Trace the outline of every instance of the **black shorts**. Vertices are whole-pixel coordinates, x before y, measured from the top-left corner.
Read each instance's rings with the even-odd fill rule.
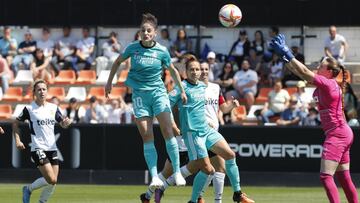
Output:
[[[36,151],[32,151],[31,153],[31,157],[37,166],[42,166],[48,163],[49,163],[52,165],[59,165],[57,153],[57,151],[45,151],[38,149]]]
[[[215,156],[216,156],[218,155],[213,152],[209,150],[208,149],[208,154],[209,158],[211,158]]]
[[[180,163],[180,167],[187,164],[189,161],[189,160],[188,156],[187,151],[181,151],[183,152],[179,152]],[[169,157],[167,153],[167,158],[171,164],[171,159]]]

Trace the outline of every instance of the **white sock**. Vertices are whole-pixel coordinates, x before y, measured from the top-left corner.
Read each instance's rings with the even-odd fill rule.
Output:
[[[175,178],[174,180],[173,176],[170,176],[165,182],[164,180],[164,185],[161,189],[164,191],[170,186],[174,186],[175,184]],[[191,175],[193,174],[188,170],[186,165],[185,165],[180,168],[181,175],[185,178],[186,178]]]
[[[44,188],[40,196],[39,203],[46,203],[50,197],[54,192],[55,188],[56,185],[53,185],[49,184],[48,186],[44,187]]]
[[[154,192],[154,190],[152,188],[148,187],[148,189],[145,194],[146,198],[151,199]],[[164,182],[165,185],[166,181],[166,180],[162,173],[160,173],[162,172],[158,173],[158,178]]]
[[[191,175],[193,174],[188,170],[188,169],[186,165],[184,167],[183,165],[180,169],[181,175],[185,178],[186,178]]]
[[[47,185],[48,185],[48,184],[44,177],[42,177],[35,180],[35,181],[28,186],[28,188],[30,191],[31,193],[34,190],[38,189]]]
[[[217,172],[215,172],[213,179],[214,197],[215,201],[213,202],[218,203],[222,203],[222,197],[224,186],[225,173]]]
[[[164,182],[166,181],[166,179],[161,172],[158,174],[158,176],[160,179],[161,180]]]

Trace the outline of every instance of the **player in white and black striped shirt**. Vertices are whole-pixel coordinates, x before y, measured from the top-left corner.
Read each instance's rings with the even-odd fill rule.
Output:
[[[42,203],[46,202],[54,191],[57,180],[59,169],[57,153],[57,149],[54,130],[57,121],[61,127],[66,128],[72,123],[68,117],[63,117],[58,107],[54,104],[46,102],[47,92],[47,83],[43,80],[36,80],[33,86],[34,101],[28,106],[24,107],[23,112],[15,119],[13,126],[14,137],[16,142],[16,147],[21,150],[25,149],[25,145],[20,140],[18,125],[19,121],[24,121],[28,120],[31,134],[32,145],[31,148],[31,156],[41,173],[43,177],[39,178],[29,185],[23,187],[23,203],[30,203],[30,196],[32,191],[40,188],[45,187],[40,196],[39,202]]]

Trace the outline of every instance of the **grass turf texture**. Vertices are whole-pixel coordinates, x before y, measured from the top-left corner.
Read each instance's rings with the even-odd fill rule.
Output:
[[[136,186],[92,185],[63,185],[61,184],[57,186],[54,194],[49,201],[49,203],[115,203],[133,203],[140,202],[139,195],[144,192],[147,188],[146,186]],[[327,202],[325,191],[319,187],[248,187],[244,186],[242,189],[252,198],[259,203],[263,202],[270,203],[298,203],[302,202],[323,203]],[[17,184],[0,184],[0,203],[17,203],[21,202],[21,189],[23,185]],[[162,202],[167,203],[183,203],[188,201],[191,193],[191,187],[171,187],[166,192]],[[230,187],[225,187],[223,202],[231,202],[232,192]],[[207,190],[205,200],[210,203],[213,202],[212,186]],[[32,193],[31,203],[37,203],[41,190],[37,190]],[[341,194],[342,202],[346,202],[342,191],[339,187]]]

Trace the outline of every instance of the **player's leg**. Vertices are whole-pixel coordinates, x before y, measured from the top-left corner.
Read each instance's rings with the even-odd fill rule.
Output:
[[[254,201],[247,197],[246,194],[241,192],[239,171],[238,167],[236,163],[235,153],[232,151],[227,142],[225,139],[221,139],[211,146],[211,151],[223,158],[225,161],[225,170],[230,180],[231,185],[234,192],[233,199],[235,202],[250,203],[254,202]]]
[[[351,144],[347,149],[345,153],[343,154],[342,158],[338,167],[337,166],[336,176],[343,189],[347,199],[349,203],[357,203],[359,202],[358,195],[356,188],[352,180],[350,173],[350,153],[349,153]]]
[[[170,115],[170,108],[169,111],[164,111],[160,113],[156,116],[159,122],[162,134],[165,140],[167,152],[171,161],[172,166],[176,183],[176,185],[181,186],[185,185],[186,183],[185,179],[181,176],[180,169],[180,165],[179,150],[177,141],[173,134],[172,123]]]
[[[149,117],[142,117],[136,119],[136,124],[143,141],[144,157],[148,167],[152,180],[150,184],[150,187],[158,188],[162,186],[164,186],[163,185],[162,181],[158,178],[157,163],[158,155],[155,146],[154,142],[153,127],[153,118]]]
[[[214,190],[214,202],[217,203],[222,203],[222,196],[224,187],[225,173],[225,160],[219,156],[215,155],[216,156],[211,156],[210,153],[209,154],[211,158],[210,160],[215,169],[215,173],[212,181]]]
[[[56,181],[58,176],[59,170],[59,166],[57,154],[57,151],[50,151],[48,152],[44,152],[46,153],[52,167],[54,176],[56,177]],[[54,184],[49,184],[46,186],[44,188],[40,196],[39,203],[43,203],[47,202],[50,197],[54,192],[56,184],[56,183]]]
[[[324,187],[328,197],[330,203],[340,203],[340,199],[337,187],[335,182],[333,176],[339,164],[338,162],[331,160],[327,160],[322,158],[321,161],[320,175],[320,179]]]
[[[197,165],[200,170],[197,174],[194,179],[193,186],[193,188],[190,202],[194,202],[193,203],[197,202],[198,198],[199,198],[202,191],[204,191],[211,181],[215,172],[215,170],[213,166],[211,165],[209,157],[203,157],[205,158],[200,158],[196,160],[195,161],[196,167]]]

